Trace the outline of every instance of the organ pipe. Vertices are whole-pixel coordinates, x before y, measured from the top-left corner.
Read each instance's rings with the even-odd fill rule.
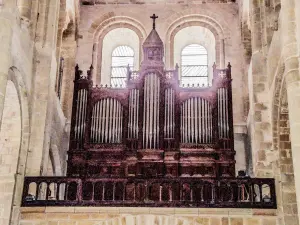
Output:
[[[154,74],[149,74],[145,77],[144,90],[144,109],[143,113],[144,117],[143,124],[143,148],[146,149],[157,149],[159,146],[159,117],[160,87],[160,82],[159,78],[156,74],[152,73]]]
[[[126,129],[128,128],[127,138],[138,139],[139,129],[141,129],[142,141],[142,148],[147,149],[156,149],[159,147],[160,117],[160,110],[164,110],[162,114],[164,118],[162,126],[163,128],[163,137],[169,139],[175,138],[175,121],[179,121],[181,142],[184,143],[193,143],[197,144],[212,143],[213,139],[213,122],[212,108],[217,107],[217,122],[219,138],[230,139],[230,130],[229,121],[230,117],[229,102],[229,92],[227,88],[223,87],[218,88],[217,93],[217,101],[215,106],[212,106],[210,102],[200,97],[193,97],[184,101],[179,109],[180,119],[176,120],[175,109],[175,101],[176,91],[171,87],[165,88],[163,94],[164,108],[160,108],[160,93],[161,87],[159,75],[152,73],[146,75],[144,81],[144,90],[130,89],[128,103],[128,123],[126,123]],[[92,117],[90,123],[90,139],[91,143],[122,143],[123,117],[123,107],[117,99],[111,98],[107,98],[99,101],[92,107]],[[81,89],[76,92],[76,97],[77,104],[75,112],[74,138],[81,147],[84,140],[86,125],[88,94],[87,89]],[[143,96],[143,107],[139,109],[141,93]],[[140,112],[144,120],[139,124]]]
[[[181,133],[182,143],[188,143],[199,144],[212,143],[212,106],[208,101],[201,98],[191,98],[182,103],[181,109]]]
[[[86,124],[85,124],[87,109],[87,90],[83,89],[82,89],[78,91],[77,96],[77,103],[76,114],[74,130],[75,140],[79,141],[81,147],[83,142],[85,129]]]
[[[228,90],[225,88],[219,88],[218,91],[218,118],[219,136],[221,138],[229,138],[229,115],[228,95]]]
[[[122,121],[123,109],[121,103],[115,99],[110,98],[106,98],[99,101],[95,104],[92,111],[91,130],[91,137],[90,141],[93,143],[121,143],[122,137]]]
[[[175,100],[174,94],[175,96],[174,90],[170,88],[169,88],[165,90],[165,114],[164,133],[164,137],[167,138],[174,138],[175,133],[174,128],[175,130],[175,113],[174,115],[175,109],[175,103],[174,98]]]

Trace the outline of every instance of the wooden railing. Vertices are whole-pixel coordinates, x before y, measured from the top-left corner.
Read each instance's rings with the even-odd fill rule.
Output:
[[[22,206],[120,206],[135,207],[139,206],[148,207],[202,207],[225,208],[276,208],[276,199],[274,179],[248,178],[219,179],[199,178],[165,178],[151,179],[129,178],[93,178],[87,179],[60,177],[25,177],[22,202]]]

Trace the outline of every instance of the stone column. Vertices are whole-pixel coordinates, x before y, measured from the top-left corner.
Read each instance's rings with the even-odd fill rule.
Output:
[[[296,0],[291,0],[287,1],[281,1],[282,7],[282,15],[281,13],[282,25],[283,53],[282,57],[284,61],[285,66],[285,70],[284,74],[286,81],[288,100],[289,111],[291,143],[293,159],[295,182],[297,197],[297,204],[299,209],[300,203],[300,165],[298,161],[300,158],[300,140],[299,136],[300,132],[300,118],[299,114],[300,110],[300,77],[299,70],[298,49],[296,35],[296,23],[295,2]],[[298,218],[300,215],[298,209]]]
[[[34,80],[33,79],[32,102],[31,109],[32,113],[31,118],[31,134],[27,162],[26,175],[34,176],[38,176],[42,174],[44,162],[43,161],[48,160],[51,129],[52,109],[51,104],[53,101],[56,72],[57,65],[56,58],[56,47],[58,23],[59,0],[39,0],[40,7],[39,12],[39,17],[40,19],[35,34],[36,40],[34,48],[35,53],[34,60],[34,69],[35,73],[33,74]]]
[[[92,60],[92,64],[94,68],[92,76],[93,83],[94,85],[99,84],[99,82],[96,82],[100,79],[97,77],[99,73],[98,73],[100,66],[99,64],[98,66],[98,52],[99,48],[98,45],[99,45],[97,41],[95,44],[94,42],[93,49]],[[102,54],[102,52],[99,52],[99,54]]]
[[[251,9],[252,51],[252,56],[249,71],[249,83],[250,115],[251,141],[254,175],[261,177],[273,177],[274,175],[273,171],[270,167],[271,162],[267,161],[267,155],[271,154],[272,139],[271,138],[271,129],[270,131],[271,124],[269,120],[267,120],[269,114],[268,107],[269,107],[268,94],[267,76],[265,70],[266,60],[262,50],[262,27],[263,19],[261,10],[263,3],[259,0],[251,0]]]
[[[26,19],[30,20],[31,16],[31,12],[32,0],[18,0],[18,2],[17,2],[20,15],[22,18],[26,18]]]
[[[4,105],[5,96],[7,80],[9,68],[11,67],[12,63],[11,48],[11,44],[13,31],[12,29],[14,16],[10,13],[7,12],[10,11],[10,7],[13,7],[13,4],[10,2],[5,2],[4,0],[4,5],[0,7],[0,38],[1,42],[0,61],[0,130],[1,128],[1,124]]]
[[[218,68],[224,69],[225,67],[225,41],[226,40],[222,39],[220,41],[220,67]]]
[[[0,38],[1,42],[0,59],[0,131],[1,127],[4,107],[5,97],[8,77],[9,69],[12,65],[12,59],[11,50],[13,31],[13,27],[16,22],[15,18],[16,18],[15,12],[16,2],[13,0],[5,0],[0,2]],[[14,174],[9,173],[5,170],[1,170],[0,173],[0,220],[0,224],[6,225],[10,225],[10,218],[12,201],[13,191],[15,183],[15,179]],[[0,164],[5,164],[4,157]]]
[[[297,26],[297,32],[298,48],[298,53],[300,56],[300,1],[295,1],[295,10]]]
[[[73,96],[74,82],[73,84],[75,73],[75,68],[76,64],[75,62],[77,46],[77,42],[69,40],[64,43],[62,47],[62,55],[64,59],[64,66],[62,86],[62,95],[61,99],[62,107],[64,114],[68,121],[71,121],[72,107]],[[84,71],[84,75],[86,75],[86,71]],[[95,73],[92,75],[95,76]]]

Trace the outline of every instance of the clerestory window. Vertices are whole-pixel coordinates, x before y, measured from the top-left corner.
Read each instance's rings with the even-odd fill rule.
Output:
[[[207,50],[202,46],[198,44],[192,44],[187,46],[182,50],[181,55],[181,84],[185,87],[194,85],[195,86],[207,86],[208,84],[208,57]]]
[[[128,64],[131,70],[133,69],[134,59],[134,50],[131,48],[127,46],[119,46],[113,50],[112,54],[111,75],[111,79],[110,84],[111,82],[112,87],[126,87],[127,71]]]

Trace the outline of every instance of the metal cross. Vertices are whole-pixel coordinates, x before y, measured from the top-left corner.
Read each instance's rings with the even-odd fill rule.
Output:
[[[155,29],[156,23],[155,25],[155,20],[159,17],[154,14],[149,18],[153,19],[153,29]]]

